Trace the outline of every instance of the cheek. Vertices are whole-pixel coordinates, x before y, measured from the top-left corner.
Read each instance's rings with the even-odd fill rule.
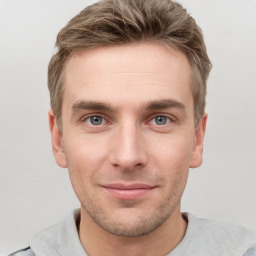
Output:
[[[181,196],[185,188],[188,176],[189,170],[189,163],[191,151],[188,147],[187,141],[180,140],[171,140],[167,143],[164,144],[160,147],[156,147],[153,155],[158,156],[154,164],[159,172],[161,176],[165,179],[164,193],[166,193],[174,198],[174,196],[178,200]]]
[[[182,137],[179,133],[179,135],[166,136],[166,137],[156,141],[152,143],[153,147],[151,147],[152,149],[151,156],[154,158],[158,159],[158,161],[161,165],[165,166],[165,169],[169,167],[173,170],[178,170],[181,168],[187,168],[188,170],[189,164],[189,163],[193,148],[193,140],[189,136],[184,134]]]
[[[84,188],[82,187],[88,186],[88,180],[92,182],[92,178],[98,171],[103,164],[104,163],[105,155],[103,147],[99,147],[100,143],[90,143],[90,140],[83,141],[83,139],[81,135],[78,140],[74,138],[69,140],[64,143],[67,165],[71,181],[74,189]]]
[[[82,168],[87,169],[88,167],[93,168],[97,166],[98,163],[99,165],[104,158],[106,154],[106,151],[104,145],[105,144],[102,140],[98,140],[94,138],[96,137],[91,138],[87,136],[80,135],[69,139],[68,139],[65,144],[64,142],[66,155],[68,156],[68,164],[74,166],[75,166],[79,169]]]

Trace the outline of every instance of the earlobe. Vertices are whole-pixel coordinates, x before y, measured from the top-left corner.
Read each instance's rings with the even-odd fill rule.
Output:
[[[48,112],[49,125],[51,136],[52,148],[55,159],[57,163],[60,167],[66,168],[67,166],[64,148],[63,146],[62,135],[55,118],[53,111],[50,109]]]
[[[203,152],[204,138],[206,129],[207,117],[208,117],[206,113],[204,113],[204,114],[198,125],[198,126],[195,132],[195,141],[193,150],[189,165],[190,168],[196,168],[200,166],[202,164],[203,160]]]

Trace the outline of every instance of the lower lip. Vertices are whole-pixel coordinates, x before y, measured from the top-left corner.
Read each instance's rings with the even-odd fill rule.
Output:
[[[145,196],[153,190],[155,188],[148,188],[128,189],[128,190],[112,188],[104,188],[113,196],[119,199],[131,200],[138,199],[144,196]]]

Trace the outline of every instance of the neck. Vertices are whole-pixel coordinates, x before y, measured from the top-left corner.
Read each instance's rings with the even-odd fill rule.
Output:
[[[79,229],[79,234],[81,242],[88,255],[93,256],[99,255],[110,256],[126,256],[131,255],[135,256],[166,255],[172,251],[181,241],[185,234],[187,226],[187,222],[182,218],[179,207],[177,207],[166,221],[158,228],[152,232],[150,234],[138,237],[124,237],[112,235],[100,227],[94,222],[83,208],[81,208],[81,219]]]

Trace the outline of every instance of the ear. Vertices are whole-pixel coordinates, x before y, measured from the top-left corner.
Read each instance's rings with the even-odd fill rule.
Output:
[[[56,119],[54,115],[52,110],[50,109],[48,112],[49,125],[51,136],[52,148],[55,159],[57,163],[60,167],[66,168],[67,166],[64,148],[63,146],[62,135],[60,130],[57,124]]]
[[[191,168],[196,168],[198,167],[202,164],[203,160],[203,152],[204,138],[206,129],[207,117],[208,117],[206,113],[205,112],[202,118],[199,123],[195,132],[195,139],[194,146],[190,161],[189,166]]]

